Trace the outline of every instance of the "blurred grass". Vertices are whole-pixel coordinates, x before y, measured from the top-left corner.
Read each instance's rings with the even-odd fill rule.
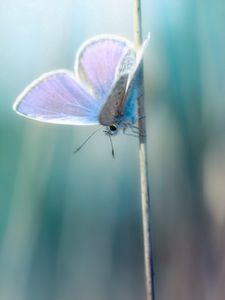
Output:
[[[8,0],[0,3],[0,67],[0,134],[1,138],[0,157],[0,300],[52,299],[63,300],[114,299],[129,300],[144,299],[143,266],[137,152],[138,143],[135,138],[120,136],[115,138],[116,160],[112,159],[108,140],[100,132],[76,156],[71,152],[92,132],[92,128],[53,126],[22,119],[10,109],[17,94],[32,80],[43,72],[59,68],[72,69],[75,52],[86,38],[99,33],[116,33],[132,38],[132,9],[130,0],[107,2],[101,0],[87,1],[45,1]],[[223,183],[225,179],[225,90],[225,76],[224,55],[225,51],[224,26],[225,5],[223,1],[161,1],[143,1],[143,20],[144,34],[151,31],[151,44],[146,54],[145,63],[148,134],[149,134],[150,184],[153,202],[154,250],[156,261],[157,299],[224,300],[224,272],[225,188]]]

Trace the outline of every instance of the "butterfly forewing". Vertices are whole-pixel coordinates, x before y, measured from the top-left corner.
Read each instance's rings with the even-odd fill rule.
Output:
[[[76,72],[80,79],[91,92],[95,95],[97,99],[103,103],[106,99],[119,75],[117,71],[118,67],[126,54],[130,51],[134,56],[134,52],[132,44],[126,39],[118,36],[110,35],[101,35],[93,39],[88,40],[80,49],[77,56],[76,63]]]
[[[111,92],[107,98],[107,100],[103,106],[100,113],[99,118],[100,125],[101,124],[107,126],[117,123],[117,119],[120,113],[120,107],[124,97],[126,89],[128,78],[128,73],[124,73],[120,77],[116,82],[111,91]]]
[[[75,79],[73,75],[65,71],[55,71],[43,75],[28,86],[20,96],[19,96],[14,105],[14,110],[18,113],[26,117],[41,121],[50,123],[67,124],[81,125],[98,124],[99,103],[88,93],[85,90]]]

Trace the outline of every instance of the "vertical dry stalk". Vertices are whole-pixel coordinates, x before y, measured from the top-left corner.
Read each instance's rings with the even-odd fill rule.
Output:
[[[146,300],[154,300],[155,298],[154,294],[153,267],[152,245],[150,219],[150,199],[149,195],[148,174],[147,151],[146,131],[146,127],[144,101],[143,63],[141,68],[142,68],[140,73],[141,91],[140,95],[138,99],[139,111],[139,150],[140,172],[141,201],[142,205],[142,213],[143,231],[144,253],[145,270],[146,290]],[[142,42],[141,12],[141,0],[134,0],[134,36],[135,46],[137,50]]]

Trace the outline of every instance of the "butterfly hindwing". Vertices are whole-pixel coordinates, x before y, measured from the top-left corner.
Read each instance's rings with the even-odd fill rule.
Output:
[[[143,57],[147,46],[150,39],[150,34],[149,34],[138,51],[136,57],[136,61],[129,75],[125,95],[121,104],[121,109],[122,121],[125,123],[135,123],[137,119],[137,116],[138,98],[142,92],[141,89],[141,82],[142,78],[141,75],[143,63]]]

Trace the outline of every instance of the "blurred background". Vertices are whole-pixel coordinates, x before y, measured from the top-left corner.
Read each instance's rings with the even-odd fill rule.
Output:
[[[138,138],[120,135],[114,138],[115,160],[111,156],[109,140],[100,132],[76,155],[71,154],[93,130],[93,127],[75,127],[44,124],[18,117],[11,109],[14,100],[27,84],[44,72],[62,68],[73,69],[75,52],[86,39],[100,33],[114,33],[133,39],[132,0],[115,1],[93,0],[81,1],[73,0],[2,0],[0,4],[0,162],[0,300],[145,300],[141,213],[140,204],[138,149]],[[225,86],[225,66],[224,62],[225,44],[225,1],[187,0],[142,0],[143,36],[151,31],[151,41],[145,56],[145,86],[148,133],[148,148],[155,266],[156,300],[225,300]]]

